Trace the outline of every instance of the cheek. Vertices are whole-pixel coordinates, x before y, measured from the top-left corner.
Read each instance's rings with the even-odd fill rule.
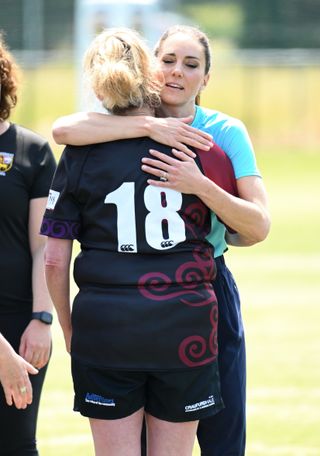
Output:
[[[168,67],[167,69],[165,66],[161,66],[160,68],[162,72],[164,79],[166,79],[169,73]]]
[[[189,81],[190,81],[190,91],[191,89],[193,93],[198,94],[198,93],[202,87],[203,83],[203,79],[198,76],[194,76],[192,77],[191,77]]]

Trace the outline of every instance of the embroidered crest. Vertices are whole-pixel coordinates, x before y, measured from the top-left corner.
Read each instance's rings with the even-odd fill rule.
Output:
[[[0,175],[6,175],[7,172],[11,169],[13,164],[14,154],[6,152],[0,152]]]

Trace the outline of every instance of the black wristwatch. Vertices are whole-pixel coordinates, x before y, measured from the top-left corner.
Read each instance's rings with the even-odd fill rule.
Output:
[[[31,318],[34,319],[40,320],[42,322],[48,325],[51,325],[53,320],[53,315],[50,313],[46,311],[43,311],[39,312],[33,312]]]

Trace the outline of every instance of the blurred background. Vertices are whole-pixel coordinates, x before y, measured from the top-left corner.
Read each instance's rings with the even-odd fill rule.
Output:
[[[90,39],[105,26],[128,26],[141,30],[151,47],[167,26],[180,22],[198,26],[210,36],[214,60],[210,83],[202,97],[202,104],[240,118],[246,125],[253,141],[259,166],[268,191],[273,222],[270,235],[264,243],[247,249],[231,248],[225,257],[236,278],[242,298],[242,308],[246,331],[248,363],[248,456],[307,456],[320,455],[320,213],[320,5],[319,0],[196,0],[125,0],[0,0],[0,27],[22,70],[19,101],[11,120],[30,128],[47,137],[57,157],[63,149],[53,143],[50,126],[57,117],[85,108],[81,95],[81,56]],[[72,412],[72,393],[68,357],[65,353],[60,328],[54,323],[54,350],[44,391],[39,423],[39,445],[42,456],[93,455],[90,432],[86,420]],[[196,446],[194,455],[200,454]]]

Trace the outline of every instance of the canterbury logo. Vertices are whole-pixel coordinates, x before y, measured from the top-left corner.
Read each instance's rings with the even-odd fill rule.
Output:
[[[120,246],[120,250],[123,252],[130,252],[134,251],[134,249],[133,244],[123,244]]]
[[[161,246],[162,248],[171,247],[174,243],[174,241],[172,240],[168,240],[170,241],[165,241],[161,242]]]

